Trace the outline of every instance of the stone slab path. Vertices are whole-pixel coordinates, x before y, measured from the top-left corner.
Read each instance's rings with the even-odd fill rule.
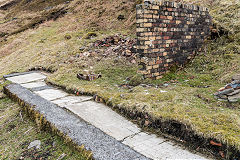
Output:
[[[15,74],[4,76],[4,78],[14,83],[6,87],[10,92],[16,95],[21,99],[35,105],[38,110],[47,118],[49,122],[54,124],[59,130],[63,130],[64,133],[71,137],[73,141],[80,145],[84,144],[87,149],[92,151],[94,159],[113,160],[139,160],[152,159],[156,160],[175,159],[191,160],[196,159],[207,159],[202,156],[184,149],[178,145],[168,140],[161,137],[157,137],[156,135],[147,133],[143,131],[136,125],[129,121],[125,118],[112,110],[108,107],[101,103],[93,102],[93,97],[85,96],[77,96],[68,94],[60,89],[49,86],[43,81],[46,77],[42,72],[24,72],[26,73]],[[73,114],[68,113],[65,109],[70,110]]]

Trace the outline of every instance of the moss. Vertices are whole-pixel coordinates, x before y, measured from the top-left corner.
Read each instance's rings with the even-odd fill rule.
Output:
[[[143,83],[144,78],[143,75],[139,74],[134,75],[131,79],[130,77],[129,84],[129,85],[133,86],[137,86]]]

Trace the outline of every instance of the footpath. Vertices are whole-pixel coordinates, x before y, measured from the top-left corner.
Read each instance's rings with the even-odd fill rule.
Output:
[[[12,83],[4,87],[4,91],[10,98],[16,101],[30,113],[35,113],[36,122],[43,126],[51,127],[53,129],[60,135],[74,144],[80,147],[84,146],[85,150],[91,151],[92,158],[98,160],[148,160],[152,159],[156,160],[173,159],[181,159],[185,160],[202,159],[200,160],[207,159],[198,153],[192,153],[175,143],[165,138],[157,136],[143,131],[136,125],[111,109],[104,104],[95,102],[91,96],[78,96],[67,93],[55,87],[45,84],[46,74],[39,72],[23,72],[4,76],[4,78]]]

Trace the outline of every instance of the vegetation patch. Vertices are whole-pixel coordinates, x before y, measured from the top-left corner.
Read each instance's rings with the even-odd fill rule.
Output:
[[[150,128],[157,132],[159,131],[181,137],[183,143],[192,140],[200,143],[193,146],[193,150],[199,150],[206,151],[198,146],[204,146],[211,149],[216,156],[222,158],[239,158],[240,142],[239,132],[240,112],[239,108],[240,103],[230,103],[218,100],[214,98],[213,94],[220,88],[231,81],[231,77],[240,72],[239,42],[239,14],[233,14],[239,10],[239,4],[233,0],[229,1],[194,1],[194,3],[199,3],[209,6],[215,25],[215,29],[217,34],[224,30],[223,34],[207,41],[201,52],[199,52],[195,59],[183,69],[174,68],[160,80],[150,80],[142,79],[141,75],[137,74],[138,65],[116,54],[109,56],[103,56],[110,52],[112,53],[113,46],[103,47],[102,46],[92,47],[95,42],[120,33],[132,39],[135,37],[135,7],[136,1],[121,0],[112,2],[111,5],[99,0],[95,1],[87,0],[81,1],[76,0],[69,3],[69,7],[68,14],[55,20],[45,21],[36,28],[26,30],[22,33],[7,37],[5,42],[1,42],[0,53],[3,57],[0,60],[0,75],[16,72],[26,71],[31,68],[44,68],[55,72],[48,77],[48,82],[61,86],[77,94],[91,94],[115,109],[138,122],[143,127]],[[84,70],[92,70],[94,73],[103,75],[99,79],[92,81],[79,80],[76,75]],[[97,36],[92,36],[88,39],[84,38],[91,32],[95,32]],[[124,19],[118,21],[118,15],[124,15]],[[81,56],[86,52],[91,52],[90,56]],[[189,136],[193,138],[184,137],[184,135]]]
[[[0,159],[56,159],[60,158],[78,160],[84,160],[88,158],[82,153],[80,153],[70,146],[65,143],[60,137],[48,132],[43,131],[35,125],[23,110],[20,106],[13,102],[8,98],[0,91],[1,96],[0,99],[0,129],[1,127],[0,134]],[[29,144],[35,140],[41,140],[41,147],[38,149],[34,148],[28,148]],[[3,85],[7,84],[1,80],[1,91]]]

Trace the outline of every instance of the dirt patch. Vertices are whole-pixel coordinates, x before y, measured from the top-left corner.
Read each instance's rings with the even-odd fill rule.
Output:
[[[42,23],[46,21],[52,20],[56,20],[56,19],[61,17],[65,15],[67,12],[65,8],[58,8],[51,10],[52,11],[42,13],[42,15],[38,17],[33,18],[29,23],[16,30],[9,34],[9,35],[13,35],[24,31],[28,29],[34,28],[41,24]]]
[[[2,10],[2,15],[0,21],[0,34],[1,32],[0,37],[2,37],[6,35],[11,35],[19,33],[31,28],[34,28],[45,21],[51,20],[55,20],[60,17],[67,13],[67,9],[66,8],[70,2],[70,1],[63,0],[51,1],[45,1],[35,0],[27,1],[19,0],[15,0],[4,4],[4,5],[0,6],[0,10]]]
[[[54,141],[51,139],[47,139],[42,145],[41,143],[41,148],[39,149],[37,149],[34,147],[30,149],[26,149],[22,152],[20,158],[19,156],[19,160],[28,159],[47,159],[52,156],[51,151],[55,149],[53,148],[57,146],[54,146]],[[22,148],[27,148],[27,147],[29,144],[29,142],[25,142],[22,144]]]

